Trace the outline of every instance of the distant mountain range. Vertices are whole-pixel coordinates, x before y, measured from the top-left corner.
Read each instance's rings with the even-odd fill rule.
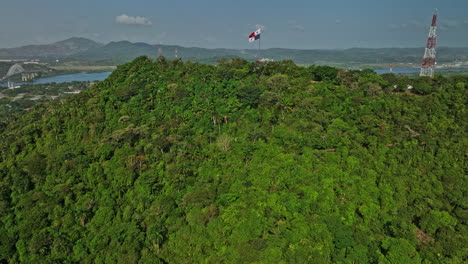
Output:
[[[184,47],[173,45],[152,45],[145,43],[134,43],[126,41],[111,42],[107,44],[101,44],[89,39],[75,37],[55,43],[43,45],[32,45],[15,48],[0,49],[0,59],[31,59],[73,61],[78,61],[89,64],[102,65],[117,65],[131,60],[139,56],[145,55],[151,57],[156,57],[159,46],[162,51],[162,55],[168,58],[174,58],[174,50],[177,49],[179,57],[185,60],[208,63],[214,63],[221,58],[227,58],[240,57],[249,60],[256,60],[257,50],[253,49],[212,49],[192,47]],[[355,48],[339,50],[323,50],[315,49],[307,50],[276,48],[261,50],[260,57],[276,60],[290,59],[299,64],[363,64],[410,63],[419,64],[424,51],[424,47],[419,48]],[[452,48],[442,47],[438,49],[438,63],[458,61],[468,61],[468,48]]]
[[[85,51],[95,49],[101,47],[103,45],[91,40],[84,38],[79,38],[75,37],[66,40],[50,44],[38,45],[30,45],[14,48],[0,49],[0,58],[5,59],[23,59],[46,58],[62,58]]]

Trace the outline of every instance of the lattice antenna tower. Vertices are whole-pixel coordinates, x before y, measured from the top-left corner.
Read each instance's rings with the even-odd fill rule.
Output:
[[[433,15],[431,27],[430,28],[426,46],[424,55],[423,60],[421,65],[421,69],[420,76],[427,76],[431,78],[433,78],[434,74],[434,69],[436,65],[436,39],[437,21],[438,13],[437,9],[436,9]]]
[[[162,57],[162,49],[161,44],[158,44],[157,55],[158,59],[161,55]]]

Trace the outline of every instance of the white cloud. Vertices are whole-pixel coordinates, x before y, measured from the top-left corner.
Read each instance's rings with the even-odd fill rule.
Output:
[[[136,25],[152,25],[152,22],[148,18],[139,16],[133,17],[134,16],[129,16],[125,14],[123,14],[121,15],[116,17],[115,20],[117,24]]]

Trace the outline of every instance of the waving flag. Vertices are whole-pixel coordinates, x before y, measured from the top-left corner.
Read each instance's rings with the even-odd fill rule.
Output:
[[[257,29],[257,30],[249,35],[249,42],[254,42],[256,40],[260,39],[260,37],[261,29]]]

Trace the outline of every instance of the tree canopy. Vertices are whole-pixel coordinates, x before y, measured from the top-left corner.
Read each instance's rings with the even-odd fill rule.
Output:
[[[464,263],[468,259],[466,175],[466,105],[468,77],[461,76],[411,79],[389,75],[380,76],[370,71],[346,71],[324,66],[299,67],[290,61],[263,63],[251,63],[241,59],[223,60],[216,66],[160,58],[156,61],[141,56],[130,63],[119,66],[107,79],[78,94],[62,100],[38,105],[23,115],[11,117],[0,128],[0,262],[6,263]]]

